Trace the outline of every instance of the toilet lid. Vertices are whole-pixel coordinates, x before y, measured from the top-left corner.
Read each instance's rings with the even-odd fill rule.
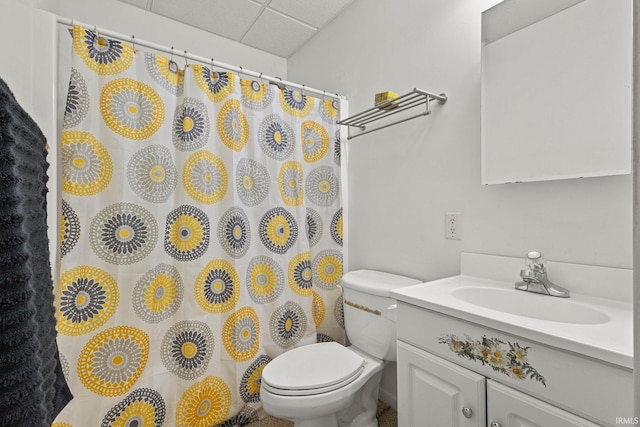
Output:
[[[289,391],[294,393],[278,393],[281,394],[310,394],[321,391],[329,391],[340,387],[356,379],[364,368],[365,360],[358,354],[335,342],[328,342],[308,345],[294,349],[277,357],[265,366],[262,373],[262,385],[273,391]]]

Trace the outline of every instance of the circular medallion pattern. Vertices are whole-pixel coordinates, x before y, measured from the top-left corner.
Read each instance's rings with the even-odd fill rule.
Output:
[[[288,279],[289,287],[297,294],[304,297],[312,295],[313,277],[311,263],[311,252],[304,252],[295,256],[290,260],[288,268]]]
[[[178,261],[192,261],[200,257],[205,254],[208,248],[210,235],[210,229],[209,220],[205,212],[195,206],[183,205],[170,212],[167,217],[165,229],[164,246],[165,252]]]
[[[234,427],[245,426],[252,423],[259,421],[259,413],[257,409],[249,405],[245,405],[237,415],[216,426],[217,427]]]
[[[191,386],[181,395],[177,405],[176,418],[176,425],[183,427],[209,427],[222,422],[228,418],[232,402],[231,392],[228,386],[221,378],[213,376],[209,376],[201,381]]]
[[[196,301],[203,311],[210,313],[222,313],[232,310],[236,305],[240,296],[240,282],[239,277],[234,267],[227,261],[220,259],[209,262],[205,268],[198,275],[195,282],[194,291]]]
[[[148,52],[144,52],[144,62],[146,70],[153,80],[173,95],[180,95],[183,91],[183,85],[184,73],[179,67],[177,63],[165,57]]]
[[[248,292],[254,303],[259,304],[269,303],[275,301],[281,296],[284,289],[284,274],[280,265],[271,258],[266,256],[257,256],[252,259],[249,264],[247,270],[247,276],[246,280]]]
[[[103,87],[100,99],[100,108],[103,119],[107,126],[114,132],[128,139],[137,140],[147,139],[157,131],[163,123],[165,111],[162,99],[154,89],[144,83],[128,78],[119,78],[109,82]]]
[[[137,316],[144,321],[152,324],[160,322],[172,316],[176,313],[182,302],[184,293],[184,285],[181,277],[177,269],[173,266],[162,263],[148,271],[139,279],[134,288],[132,298],[132,305]]]
[[[322,237],[323,227],[322,219],[319,213],[311,208],[307,208],[306,213],[306,229],[307,237],[309,241],[309,245],[312,247],[318,243]]]
[[[113,172],[113,166],[111,158],[106,148],[89,132],[63,131],[61,137],[61,160],[63,187],[63,192],[77,196],[91,196],[99,193],[107,187],[111,180]]]
[[[288,301],[274,310],[270,319],[270,331],[271,337],[276,344],[283,348],[288,348],[298,343],[306,331],[307,327],[307,319],[303,309],[297,304],[292,301]]]
[[[204,204],[213,204],[218,202],[223,199],[227,192],[228,180],[228,176],[226,167],[221,159],[208,151],[201,150],[192,154],[187,160],[184,166],[183,175],[183,184],[188,195],[197,202]]]
[[[91,247],[97,256],[107,263],[120,265],[136,263],[148,256],[155,247],[158,236],[158,227],[155,219],[149,211],[138,205],[127,203],[117,203],[107,207],[99,212],[91,222],[89,239]]]
[[[266,85],[260,82],[253,80],[246,80],[242,79],[240,82],[241,86],[241,101],[244,106],[252,110],[258,111],[263,110],[272,103],[274,96],[274,91],[270,85]]]
[[[183,380],[192,380],[201,376],[207,368],[214,349],[214,337],[212,331],[206,323],[194,320],[184,320],[173,325],[165,335],[162,341],[161,348],[161,356],[164,366],[171,372]]]
[[[303,156],[306,162],[310,163],[318,161],[326,155],[329,147],[329,137],[325,128],[320,124],[314,121],[308,120],[302,123],[301,128],[302,142]]]
[[[93,331],[106,323],[113,315],[118,307],[119,299],[119,291],[117,283],[111,275],[105,271],[91,266],[83,265],[74,268],[63,273],[60,279],[60,291],[56,293],[57,319],[56,329],[59,333],[69,336],[77,336]]]
[[[178,105],[174,113],[172,138],[174,146],[180,151],[191,151],[202,148],[206,145],[209,137],[210,127],[210,123],[206,105],[198,99],[190,97],[184,97],[182,104]]]
[[[314,98],[303,95],[299,90],[291,90],[286,88],[280,91],[280,104],[283,110],[292,116],[299,117],[305,117],[310,113],[314,105]]]
[[[325,207],[330,206],[335,202],[339,194],[339,181],[331,166],[322,166],[314,169],[308,175],[305,188],[307,196],[314,204]]]
[[[317,330],[323,322],[326,314],[325,304],[322,297],[316,292],[312,291],[313,300],[312,303],[312,315],[314,323]]]
[[[234,92],[236,79],[236,75],[231,72],[218,72],[211,70],[208,66],[192,65],[195,80],[199,88],[214,102],[219,102],[225,99],[230,94]]]
[[[265,166],[249,158],[242,158],[238,163],[236,167],[235,178],[235,184],[239,198],[247,206],[255,206],[265,200],[269,193],[271,181],[270,176]]]
[[[240,102],[236,98],[226,101],[218,114],[217,121],[217,128],[218,134],[223,143],[229,148],[235,151],[239,152],[243,149],[247,142],[249,137],[249,128],[247,120],[245,116],[240,110]]]
[[[342,261],[343,263],[342,255],[339,251],[333,250],[324,250],[314,257],[312,266],[313,272],[314,285],[327,290],[335,289],[340,282],[342,277]]]
[[[116,405],[106,414],[101,423],[100,427],[163,427],[166,414],[166,404],[159,392],[149,388],[140,388],[133,391],[123,400]]]
[[[81,233],[80,221],[77,215],[71,206],[66,201],[62,200],[61,206],[60,229],[59,231],[60,251],[61,258],[69,253],[73,249],[77,243]]]
[[[233,207],[223,214],[218,225],[218,239],[223,249],[233,258],[239,258],[245,255],[249,248],[251,240],[251,232],[249,219],[241,208],[237,207]]]
[[[267,249],[275,253],[282,254],[286,253],[293,245],[297,239],[298,231],[298,226],[292,214],[282,207],[277,207],[271,209],[264,214],[259,224],[259,233],[261,241]]]
[[[73,31],[73,48],[88,68],[100,75],[113,75],[123,72],[131,66],[134,55],[134,51],[132,47],[119,41],[102,37],[91,31],[80,26],[74,26]]]
[[[251,360],[256,354],[259,348],[259,338],[260,332],[258,316],[253,308],[249,307],[242,307],[228,317],[224,324],[222,334],[223,343],[226,351],[233,359],[238,362]]]
[[[323,119],[331,124],[335,123],[338,118],[339,112],[339,101],[336,99],[328,99],[321,102],[320,113]]]
[[[289,157],[293,152],[295,145],[295,134],[291,126],[276,114],[272,114],[263,118],[258,131],[258,141],[262,151],[269,157],[281,161]]]
[[[340,208],[334,215],[331,222],[330,231],[331,236],[335,243],[339,245],[339,246],[343,246],[343,221],[342,208]]]
[[[251,364],[244,373],[240,383],[239,390],[242,400],[246,403],[256,403],[260,402],[261,375],[264,368],[272,359],[266,355],[260,355]]]
[[[110,397],[121,395],[129,390],[137,380],[145,368],[149,353],[149,337],[143,330],[128,326],[116,326],[105,330],[92,337],[83,348],[78,358],[78,366],[77,370],[80,381],[90,391],[101,396]]]
[[[317,336],[317,343],[328,342],[335,342],[335,340],[328,335],[323,333],[318,333]]]
[[[63,128],[67,129],[77,126],[87,115],[90,105],[90,97],[84,80],[81,74],[74,68],[72,68],[70,80],[67,95],[63,124]]]
[[[283,202],[289,206],[298,206],[302,203],[304,198],[303,177],[303,172],[302,163],[295,161],[286,161],[281,166],[278,178],[278,184]]]
[[[335,301],[334,310],[334,315],[335,319],[340,327],[344,329],[345,325],[344,320],[344,315],[343,296],[341,296]]]
[[[146,201],[153,203],[161,203],[167,201],[175,189],[177,184],[177,172],[169,149],[161,145],[150,145],[136,152],[131,158],[127,167],[127,175],[128,181],[133,191],[141,198]]]

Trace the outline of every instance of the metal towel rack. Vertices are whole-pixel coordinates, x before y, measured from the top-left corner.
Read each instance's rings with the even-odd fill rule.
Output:
[[[436,100],[441,104],[445,104],[448,98],[444,93],[437,95],[415,88],[410,92],[402,95],[392,100],[386,101],[362,112],[337,122],[338,124],[348,126],[348,140],[352,139],[366,134],[375,131],[416,118],[431,114],[430,105],[431,100]],[[422,113],[395,121],[372,129],[367,130],[365,125],[422,105],[426,108]],[[351,127],[356,127],[363,131],[353,135],[351,134]]]

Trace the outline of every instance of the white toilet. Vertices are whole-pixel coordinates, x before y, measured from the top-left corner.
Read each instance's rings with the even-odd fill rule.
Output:
[[[266,366],[262,373],[260,397],[265,411],[274,416],[294,421],[296,427],[373,427],[377,426],[376,413],[378,390],[383,368],[388,361],[396,361],[396,301],[388,295],[391,290],[420,283],[420,281],[388,273],[365,270],[346,273],[342,280],[344,317],[346,332],[351,345],[346,347],[334,342],[319,343],[296,348],[277,357]]]

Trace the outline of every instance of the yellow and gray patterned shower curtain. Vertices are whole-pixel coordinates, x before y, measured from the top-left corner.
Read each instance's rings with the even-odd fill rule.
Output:
[[[181,70],[170,58],[135,50],[127,44],[97,36],[93,31],[77,26],[73,30],[73,61],[60,149],[63,191],[60,236],[61,271],[56,290],[57,323],[61,356],[75,398],[55,422],[55,427],[122,426],[187,426],[244,425],[260,415],[259,389],[262,369],[271,359],[293,347],[326,340],[343,341],[342,301],[338,286],[342,273],[342,214],[340,192],[340,144],[336,120],[338,112],[336,101],[320,99],[193,63]]]

